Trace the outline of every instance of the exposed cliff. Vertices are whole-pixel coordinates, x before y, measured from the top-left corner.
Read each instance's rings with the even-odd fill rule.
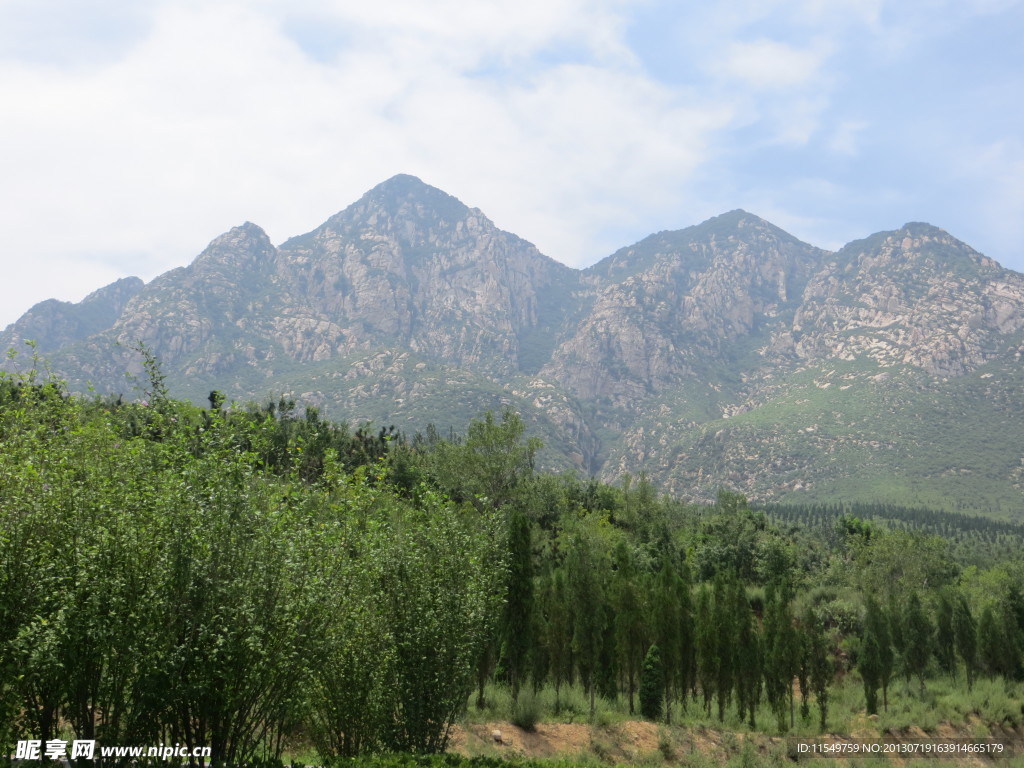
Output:
[[[216,386],[238,401],[288,393],[339,418],[394,423],[405,429],[460,426],[486,408],[515,407],[546,442],[545,464],[599,473],[606,480],[642,471],[681,497],[707,499],[723,484],[765,500],[788,497],[880,499],[1010,513],[1024,508],[1024,372],[1024,276],[1001,267],[943,231],[923,223],[877,234],[830,253],[801,242],[751,213],[734,211],[681,231],[657,233],[580,272],[558,264],[515,235],[499,230],[479,211],[410,176],[398,176],[378,186],[316,229],[275,247],[260,228],[247,222],[216,239],[188,266],[173,270],[144,286],[134,277],[99,290],[78,305],[43,301],[3,333],[5,347],[30,337],[74,387],[123,392],[125,371],[139,371],[136,343],[142,341],[162,360],[172,392],[201,401]]]

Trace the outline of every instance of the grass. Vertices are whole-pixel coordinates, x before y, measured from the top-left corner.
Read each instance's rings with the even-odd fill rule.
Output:
[[[509,687],[503,684],[490,682],[485,687],[485,705],[482,709],[475,706],[476,692],[471,695],[466,717],[467,722],[475,723],[502,720],[518,724],[517,717],[535,726],[539,722],[586,723],[602,727],[630,719],[639,719],[639,715],[629,715],[627,700],[623,696],[612,700],[599,696],[595,697],[595,712],[591,718],[589,696],[580,685],[563,685],[557,694],[553,686],[546,685],[536,692],[531,688],[524,688],[520,693],[519,702],[513,702]]]
[[[862,683],[855,672],[829,690],[827,732],[845,734],[868,730],[876,733],[899,732],[914,727],[933,733],[942,723],[950,723],[977,736],[986,735],[996,727],[1024,728],[1024,683],[994,678],[978,678],[971,692],[966,691],[962,675],[955,681],[946,676],[928,678],[923,698],[916,678],[909,685],[901,678],[893,678],[889,690],[889,707],[875,718],[867,718]],[[507,685],[489,684],[485,690],[486,707],[479,709],[471,703],[466,716],[467,722],[508,721],[530,730],[539,722],[584,723],[608,730],[627,720],[641,720],[639,714],[630,715],[625,697],[609,699],[597,696],[594,716],[590,714],[589,698],[580,685],[563,685],[557,698],[553,686],[544,686],[539,691],[523,690],[518,703],[513,703]],[[671,726],[692,729],[712,729],[734,734],[762,733],[778,737],[812,738],[819,735],[817,706],[812,700],[808,719],[800,718],[800,697],[796,696],[794,725],[790,728],[787,708],[784,729],[779,729],[775,715],[763,700],[756,714],[757,729],[752,729],[738,714],[734,703],[727,707],[723,722],[718,720],[714,701],[710,717],[699,702],[689,701],[684,711],[677,702],[673,702]],[[673,731],[659,732],[659,750],[666,753],[672,750]]]

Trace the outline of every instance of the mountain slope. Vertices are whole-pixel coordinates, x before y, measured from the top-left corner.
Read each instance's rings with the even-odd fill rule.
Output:
[[[680,231],[657,233],[581,271],[562,266],[517,236],[499,230],[479,211],[411,176],[396,176],[311,231],[275,247],[259,227],[249,222],[218,237],[188,266],[170,271],[145,286],[133,278],[97,292],[78,305],[44,301],[3,333],[8,347],[30,336],[75,389],[125,391],[124,371],[140,371],[134,345],[141,340],[161,359],[172,393],[202,402],[213,387],[240,401],[288,394],[339,418],[393,423],[406,430],[458,427],[485,409],[516,408],[547,445],[541,462],[548,467],[575,467],[614,482],[623,473],[645,472],[664,489],[687,498],[708,499],[724,484],[761,500],[882,500],[1012,515],[1024,514],[1024,422],[1016,406],[1024,394],[1024,279],[932,225],[914,224],[854,242],[834,254],[808,245],[752,214],[737,210]]]

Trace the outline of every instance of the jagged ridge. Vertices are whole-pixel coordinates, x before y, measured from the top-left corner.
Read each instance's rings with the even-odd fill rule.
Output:
[[[1024,423],[1002,406],[1020,387],[1019,363],[1024,331],[1024,280],[934,226],[917,223],[851,243],[835,254],[807,245],[755,215],[736,210],[684,230],[656,233],[582,271],[560,265],[448,194],[404,174],[384,182],[314,230],[275,247],[260,228],[249,222],[215,239],[191,265],[168,272],[144,287],[137,279],[118,282],[76,306],[44,301],[4,332],[6,345],[32,334],[73,386],[123,390],[123,371],[139,367],[129,348],[141,339],[163,360],[173,392],[201,401],[213,386],[240,400],[287,392],[342,418],[385,421],[420,430],[429,422],[460,427],[483,408],[515,406],[548,441],[547,464],[599,472],[605,480],[641,469],[678,494],[707,499],[721,483],[737,487],[760,499],[852,493],[855,498],[960,503],[988,484],[982,507],[1004,512],[1022,507]],[[919,428],[915,414],[927,412],[940,422],[938,434],[968,434],[960,422],[966,401],[976,423],[1004,426],[999,444],[1009,459],[971,467],[938,457],[933,431]]]

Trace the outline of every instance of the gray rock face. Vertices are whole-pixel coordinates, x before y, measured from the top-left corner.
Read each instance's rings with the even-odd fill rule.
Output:
[[[111,327],[121,315],[128,302],[143,289],[144,283],[137,277],[126,277],[93,292],[77,304],[50,299],[35,305],[18,320],[0,333],[0,349],[18,348],[26,339],[36,342],[38,351],[45,354],[86,339]]]
[[[552,290],[575,280],[575,272],[540,254],[533,245],[498,229],[480,212],[411,177],[398,176],[378,186],[359,201],[312,232],[288,241],[281,248],[282,265],[293,307],[304,306],[293,318],[308,325],[315,317],[328,323],[317,326],[299,357],[318,359],[382,345],[405,347],[418,354],[489,371],[508,373],[520,370],[523,340],[552,323]]]
[[[943,231],[925,224],[910,224],[899,230],[847,245],[811,280],[792,325],[793,348],[801,358],[812,359],[825,357],[849,360],[867,356],[886,368],[906,363],[936,375],[960,376],[999,356],[1002,339],[1017,333],[1024,325],[1024,276],[1004,269]]]
[[[398,176],[378,186],[316,229],[275,247],[260,228],[247,222],[214,240],[191,265],[166,273],[147,285],[132,277],[97,291],[78,305],[43,301],[2,334],[5,347],[31,337],[73,388],[123,391],[125,371],[139,371],[134,345],[143,341],[161,360],[173,393],[202,401],[214,386],[239,401],[289,393],[339,418],[385,421],[410,429],[463,424],[485,408],[516,407],[547,443],[546,464],[597,473],[607,481],[640,470],[680,496],[708,499],[723,484],[764,499],[803,494],[820,499],[846,492],[860,473],[874,489],[933,487],[946,496],[972,472],[998,490],[1000,510],[1021,500],[1019,456],[1024,455],[1024,422],[1010,405],[1024,389],[1024,276],[1003,268],[941,230],[921,223],[873,236],[832,253],[807,245],[752,214],[737,210],[683,230],[652,235],[581,272],[562,266],[517,236],[499,230],[479,211],[410,176]],[[1011,464],[976,471],[938,454],[932,428],[958,433],[967,453],[998,423]],[[975,435],[962,427],[966,417],[983,426]]]
[[[726,361],[765,333],[766,328],[778,327],[795,309],[804,286],[823,260],[824,252],[796,240],[761,219],[737,210],[681,232],[660,233],[616,254],[588,270],[602,282],[591,310],[572,335],[557,347],[545,371],[581,398],[603,400],[616,407],[635,408],[645,396],[678,386],[716,361]]]

